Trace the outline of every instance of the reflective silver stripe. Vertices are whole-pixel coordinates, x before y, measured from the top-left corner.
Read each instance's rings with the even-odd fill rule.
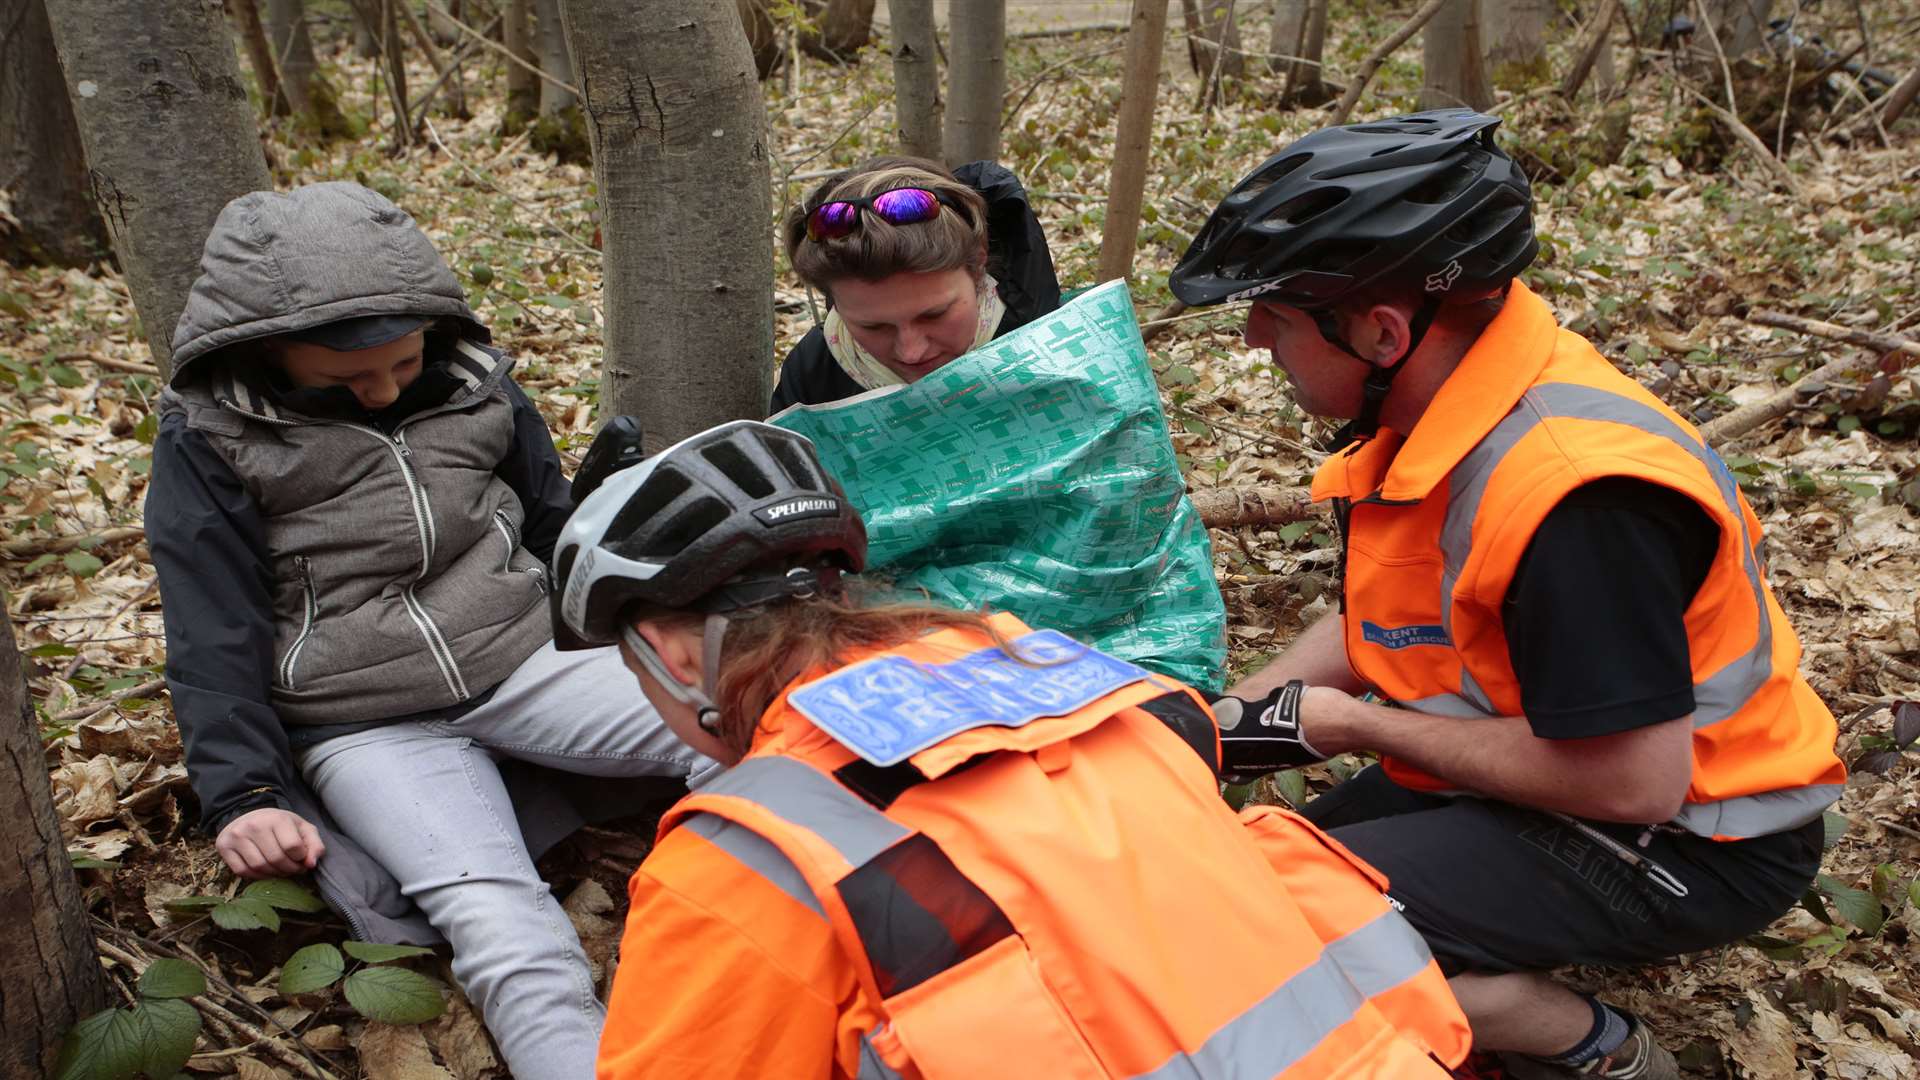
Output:
[[[1488,481],[1508,453],[1541,422],[1556,417],[1621,424],[1673,443],[1702,464],[1740,534],[1743,567],[1754,605],[1757,628],[1754,646],[1730,663],[1695,683],[1695,729],[1717,724],[1738,712],[1772,677],[1773,630],[1757,551],[1745,529],[1745,517],[1732,474],[1712,451],[1655,408],[1612,392],[1576,384],[1551,383],[1534,386],[1450,474],[1448,509],[1441,533],[1443,568],[1441,591],[1442,624],[1452,636],[1454,588],[1471,554],[1473,529]],[[1760,836],[1806,824],[1836,799],[1837,789],[1809,786],[1708,803],[1686,805],[1674,822],[1702,836]],[[1492,715],[1485,696],[1463,664],[1460,696],[1445,694],[1403,703],[1424,712],[1454,716]]]
[[[1320,957],[1259,1002],[1212,1034],[1201,1048],[1190,1054],[1179,1054],[1149,1073],[1141,1074],[1142,1080],[1269,1080],[1301,1060],[1333,1032],[1352,1019],[1368,999],[1401,984],[1424,970],[1431,957],[1423,940],[1398,913],[1390,911],[1327,946]]]
[[[1768,835],[1807,824],[1818,817],[1837,800],[1844,789],[1844,785],[1810,785],[1703,803],[1687,803],[1672,821],[1696,835],[1748,838]]]
[[[778,756],[748,758],[703,787],[700,793],[736,796],[755,803],[794,826],[812,832],[836,849],[851,866],[858,867],[908,835],[909,831],[876,810],[821,771],[800,761]]]
[[[746,827],[713,814],[701,812],[691,815],[680,826],[704,838],[779,889],[825,919],[824,909],[799,870],[776,845]]]
[[[871,1043],[871,1033],[863,1033],[860,1038],[860,1061],[856,1080],[902,1080],[902,1075],[886,1063]]]

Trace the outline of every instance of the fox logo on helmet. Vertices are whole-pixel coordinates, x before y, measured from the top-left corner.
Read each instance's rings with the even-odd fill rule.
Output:
[[[1425,292],[1432,293],[1449,291],[1464,269],[1457,259],[1451,261],[1445,268],[1429,275],[1425,280]]]
[[[787,521],[818,517],[838,516],[842,505],[839,499],[825,496],[806,496],[788,500],[752,511],[753,515],[765,525],[774,526]]]

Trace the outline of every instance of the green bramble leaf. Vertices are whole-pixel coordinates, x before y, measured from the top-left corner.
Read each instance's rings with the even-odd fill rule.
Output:
[[[1853,888],[1826,874],[1819,874],[1815,880],[1815,888],[1832,902],[1833,909],[1845,920],[1869,937],[1878,934],[1885,921],[1885,913],[1880,903],[1870,892]]]
[[[430,955],[433,949],[417,946],[374,943],[356,940],[345,941],[342,946],[349,956],[370,964],[378,964],[400,959]]]
[[[212,909],[211,916],[216,925],[229,930],[250,930],[263,929],[277,932],[280,927],[280,919],[273,907],[263,900],[243,896],[224,903]]]
[[[162,958],[154,961],[141,975],[138,982],[138,992],[143,999],[150,1000],[176,999],[205,994],[207,986],[204,973],[191,963],[173,958]]]
[[[345,959],[338,948],[326,943],[320,943],[297,950],[284,964],[277,986],[281,993],[288,996],[314,992],[330,986],[342,976],[345,966]]]
[[[1308,789],[1304,773],[1298,769],[1288,769],[1274,775],[1274,785],[1292,808],[1298,809],[1305,804]]]
[[[347,1001],[365,1017],[384,1023],[404,1025],[421,1023],[436,1018],[444,1012],[445,1003],[440,982],[406,968],[378,966],[363,968],[348,976],[342,985]]]
[[[218,896],[199,895],[172,898],[164,901],[163,905],[167,911],[177,914],[194,915],[202,914],[227,902],[226,898]]]
[[[131,1009],[112,1009],[81,1020],[67,1036],[55,1069],[56,1080],[130,1080],[135,1076],[171,1077],[179,1072],[192,1052],[202,1023],[198,1013],[188,1002],[168,999],[143,1001]]]
[[[63,561],[68,571],[81,578],[91,577],[102,569],[104,565],[99,558],[83,550],[76,550],[64,554]]]
[[[121,866],[118,862],[100,859],[78,850],[68,850],[71,866],[76,870],[116,870]]]
[[[1829,849],[1842,837],[1850,830],[1851,820],[1839,813],[1828,811],[1823,814],[1823,847]]]
[[[242,896],[263,901],[277,909],[306,913],[316,913],[326,910],[326,903],[305,887],[286,879],[267,879],[254,882],[243,889]]]

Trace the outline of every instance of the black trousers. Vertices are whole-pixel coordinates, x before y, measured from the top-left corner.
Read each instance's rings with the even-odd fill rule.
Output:
[[[1641,826],[1580,822],[1663,867],[1686,891],[1681,897],[1579,829],[1550,814],[1482,798],[1437,796],[1401,787],[1376,764],[1307,805],[1302,814],[1390,877],[1390,894],[1425,939],[1446,974],[1545,970],[1568,964],[1640,965],[1726,944],[1763,928],[1800,899],[1817,870],[1823,846],[1821,821],[1771,836],[1729,843],[1660,830],[1643,848]]]

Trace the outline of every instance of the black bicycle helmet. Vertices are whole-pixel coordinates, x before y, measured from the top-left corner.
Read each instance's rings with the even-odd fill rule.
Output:
[[[1293,142],[1249,174],[1221,202],[1173,271],[1168,284],[1175,297],[1192,307],[1258,297],[1309,310],[1324,309],[1361,290],[1387,283],[1442,301],[1447,295],[1484,293],[1514,278],[1537,254],[1529,184],[1523,172],[1493,141],[1500,118],[1461,109],[1447,109],[1323,129]]]
[[[734,421],[693,436],[630,467],[610,474],[573,512],[555,545],[552,609],[556,646],[564,650],[608,645],[621,640],[620,611],[634,601],[717,614],[832,587],[841,572],[858,573],[865,565],[867,541],[863,522],[837,482],[824,471],[809,440],[795,433],[758,421]],[[802,564],[784,572],[742,576],[747,569],[782,558]]]

